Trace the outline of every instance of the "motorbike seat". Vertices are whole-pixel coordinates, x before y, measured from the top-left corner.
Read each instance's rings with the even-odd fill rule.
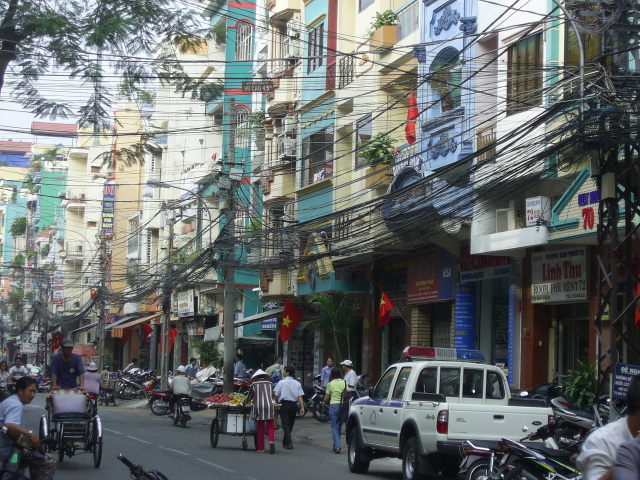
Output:
[[[171,390],[167,389],[153,389],[152,392],[157,393],[167,393]]]
[[[91,419],[92,413],[90,412],[62,412],[53,414],[53,421],[76,421],[87,420]]]
[[[595,415],[593,411],[575,410],[569,410],[569,412],[581,417],[586,418],[590,420],[595,420]]]
[[[527,442],[522,444],[526,445],[525,446],[533,450],[539,451],[551,457],[562,458],[566,457],[570,457],[574,454],[572,452],[565,450],[560,450],[549,448],[539,443]]]
[[[485,448],[490,449],[494,451],[499,451],[500,449],[499,444],[497,441],[475,440],[471,440],[471,443],[475,446],[481,448]]]

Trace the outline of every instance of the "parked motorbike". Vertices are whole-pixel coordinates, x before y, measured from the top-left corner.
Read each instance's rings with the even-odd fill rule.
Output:
[[[314,390],[313,399],[311,406],[311,410],[313,417],[321,423],[325,423],[329,421],[329,415],[328,406],[324,404],[324,398],[326,395],[326,389],[321,386],[321,375],[317,374],[313,379],[314,384],[313,389]]]
[[[117,457],[123,464],[129,468],[131,478],[135,480],[170,480],[160,472],[156,471],[151,471],[147,472],[139,465],[134,464],[126,458],[123,454],[119,454]]]
[[[125,400],[132,400],[137,397],[143,397],[148,398],[150,392],[157,385],[158,381],[155,369],[154,371],[142,372],[133,377],[124,376],[120,378],[120,382],[116,388],[117,393]]]

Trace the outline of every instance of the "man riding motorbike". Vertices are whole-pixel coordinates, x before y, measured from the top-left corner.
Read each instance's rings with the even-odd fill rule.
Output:
[[[186,369],[182,365],[177,368],[177,373],[169,386],[169,388],[173,393],[169,401],[169,412],[170,410],[169,418],[174,418],[175,409],[175,405],[178,400],[188,397],[191,387],[190,379],[185,375]]]

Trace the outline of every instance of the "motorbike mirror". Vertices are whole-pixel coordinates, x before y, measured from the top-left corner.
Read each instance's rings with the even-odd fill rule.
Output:
[[[530,394],[529,393],[527,390],[523,390],[518,394],[522,397],[526,397]]]
[[[369,397],[373,397],[374,389],[374,387],[369,387],[368,392]]]
[[[526,426],[525,425],[522,429],[522,432],[526,432],[525,433],[529,431],[528,427]]]

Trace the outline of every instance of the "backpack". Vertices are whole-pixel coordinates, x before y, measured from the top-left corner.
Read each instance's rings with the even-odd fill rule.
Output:
[[[348,411],[350,407],[351,403],[353,399],[353,393],[350,389],[349,391],[348,385],[345,380],[345,389],[342,393],[341,406],[341,410],[346,411]]]
[[[281,379],[282,381],[282,373],[281,368],[283,367],[278,367],[280,368],[276,369],[272,372],[271,379],[274,384],[278,383]]]

